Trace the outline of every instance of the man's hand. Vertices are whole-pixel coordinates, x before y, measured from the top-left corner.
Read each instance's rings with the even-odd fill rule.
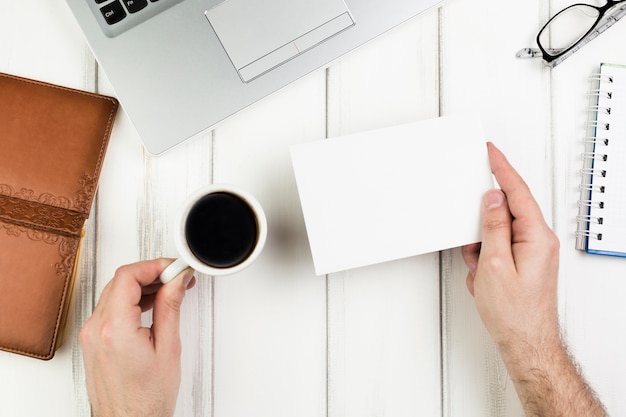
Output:
[[[467,286],[475,300],[479,314],[499,349],[527,416],[557,416],[606,417],[604,408],[578,371],[561,339],[558,319],[557,298],[559,254],[559,240],[545,222],[539,207],[526,184],[495,146],[489,142],[488,149],[492,171],[502,190],[491,190],[484,195],[482,226],[483,240],[481,244],[466,245],[463,249],[463,257],[468,267]]]
[[[194,285],[193,271],[189,269],[167,285],[159,284],[158,276],[172,260],[160,259],[120,267],[104,290],[92,316],[88,319],[80,333],[80,342],[82,347],[89,395],[94,417],[171,417],[174,413],[181,377],[181,344],[179,335],[180,309],[186,290]],[[142,327],[141,313],[153,308],[153,324],[151,328]]]
[[[557,300],[557,283],[559,259],[559,240],[545,222],[540,209],[523,180],[510,165],[502,153],[491,144],[487,144],[492,170],[502,190],[491,190],[484,196],[482,225],[483,243],[463,247],[463,256],[470,270],[467,279],[468,289],[475,298],[479,313],[495,342],[500,345],[515,344],[521,339],[534,344],[545,338],[559,339]]]

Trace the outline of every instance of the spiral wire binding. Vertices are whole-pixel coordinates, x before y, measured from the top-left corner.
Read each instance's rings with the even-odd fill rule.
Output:
[[[580,197],[578,202],[579,214],[576,219],[578,225],[576,233],[576,248],[581,249],[586,249],[588,239],[602,240],[602,233],[590,230],[590,224],[604,225],[604,218],[600,215],[590,214],[595,211],[604,209],[605,203],[598,199],[598,195],[606,192],[606,186],[593,182],[593,178],[603,178],[607,176],[607,171],[597,166],[596,162],[604,162],[608,160],[609,139],[604,132],[610,132],[610,123],[598,120],[599,115],[611,116],[611,107],[598,104],[601,98],[608,100],[612,99],[612,91],[601,88],[608,84],[612,84],[614,80],[612,76],[599,73],[595,73],[590,76],[590,81],[593,85],[588,95],[591,104],[587,107],[588,119],[585,125],[588,133],[583,139],[585,150],[582,154],[583,167],[580,171],[581,183],[579,187]]]
[[[610,123],[602,122],[600,122],[596,120],[592,121],[588,121],[587,124],[588,127],[592,127],[598,129],[598,128],[604,130],[610,130]]]
[[[602,169],[588,168],[584,168],[580,170],[580,173],[585,176],[596,176],[598,175],[602,177],[606,177],[607,175],[607,171]],[[588,159],[588,161],[593,161],[593,159]]]
[[[579,215],[581,216],[577,216],[577,221],[590,222],[598,224],[603,224],[604,219],[601,217],[594,216],[588,215]]]
[[[580,207],[592,207],[602,209],[604,208],[605,204],[603,201],[599,201],[588,199],[590,200],[579,200],[578,203]]]
[[[590,106],[588,110],[591,111],[595,112],[597,113],[602,112],[608,115],[612,114],[611,113],[611,107],[601,106],[595,105],[597,106]]]
[[[613,82],[613,76],[604,74],[598,72],[596,73],[595,73],[590,76],[590,80],[593,81],[602,82],[612,84]]]
[[[582,154],[583,159],[596,159],[604,161],[608,161],[608,155],[594,152],[586,152]]]
[[[588,230],[580,230],[576,232],[576,236],[580,238],[593,238],[597,240],[602,240],[602,233],[596,232],[592,232]]]
[[[589,95],[593,97],[598,97],[603,96],[608,99],[612,99],[612,93],[613,92],[604,90],[596,89],[595,89],[590,91]]]
[[[603,185],[596,185],[592,184],[588,183],[590,184],[580,184],[579,186],[579,190],[582,191],[594,191],[600,193],[604,193],[605,191],[605,186]]]
[[[595,136],[588,136],[583,138],[583,140],[585,144],[600,145],[608,146],[609,144],[609,139],[607,138],[602,138]]]

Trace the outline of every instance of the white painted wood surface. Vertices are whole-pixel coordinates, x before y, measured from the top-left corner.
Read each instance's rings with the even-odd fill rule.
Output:
[[[526,179],[561,240],[560,310],[566,339],[587,376],[614,417],[625,414],[626,335],[621,321],[626,317],[624,260],[587,255],[574,250],[574,233],[588,77],[601,61],[626,64],[626,23],[621,22],[552,71],[536,60],[520,61],[513,56],[518,49],[534,45],[534,35],[551,13],[569,4],[565,0],[541,1],[449,0],[441,7],[410,21],[329,66],[306,77],[224,122],[216,129],[157,158],[147,155],[124,112],[118,116],[105,162],[98,196],[88,223],[70,339],[50,363],[0,352],[0,416],[86,417],[90,415],[77,332],[90,313],[102,289],[119,265],[160,256],[175,256],[170,230],[179,205],[188,193],[210,182],[233,182],[255,193],[267,211],[271,234],[261,259],[243,273],[225,278],[199,277],[199,285],[185,297],[182,322],[183,378],[176,416],[260,416],[362,417],[371,416],[522,416],[521,409],[509,378],[465,288],[466,269],[457,249],[320,277],[314,275],[288,152],[291,144],[475,109],[482,113],[488,138],[500,146]],[[110,95],[114,92],[95,62],[62,0],[0,1],[0,71]]]

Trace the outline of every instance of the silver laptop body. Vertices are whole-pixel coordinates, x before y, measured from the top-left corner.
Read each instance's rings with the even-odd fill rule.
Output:
[[[67,0],[97,60],[109,79],[119,100],[137,130],[149,154],[159,154],[193,136],[213,127],[222,120],[312,71],[325,66],[337,58],[408,19],[438,4],[441,0]]]

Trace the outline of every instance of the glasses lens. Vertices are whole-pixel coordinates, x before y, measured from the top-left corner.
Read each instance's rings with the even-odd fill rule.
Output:
[[[550,48],[559,50],[568,48],[580,40],[594,25],[599,15],[599,11],[593,7],[585,5],[573,5],[553,17],[539,35],[538,41],[544,49]]]

